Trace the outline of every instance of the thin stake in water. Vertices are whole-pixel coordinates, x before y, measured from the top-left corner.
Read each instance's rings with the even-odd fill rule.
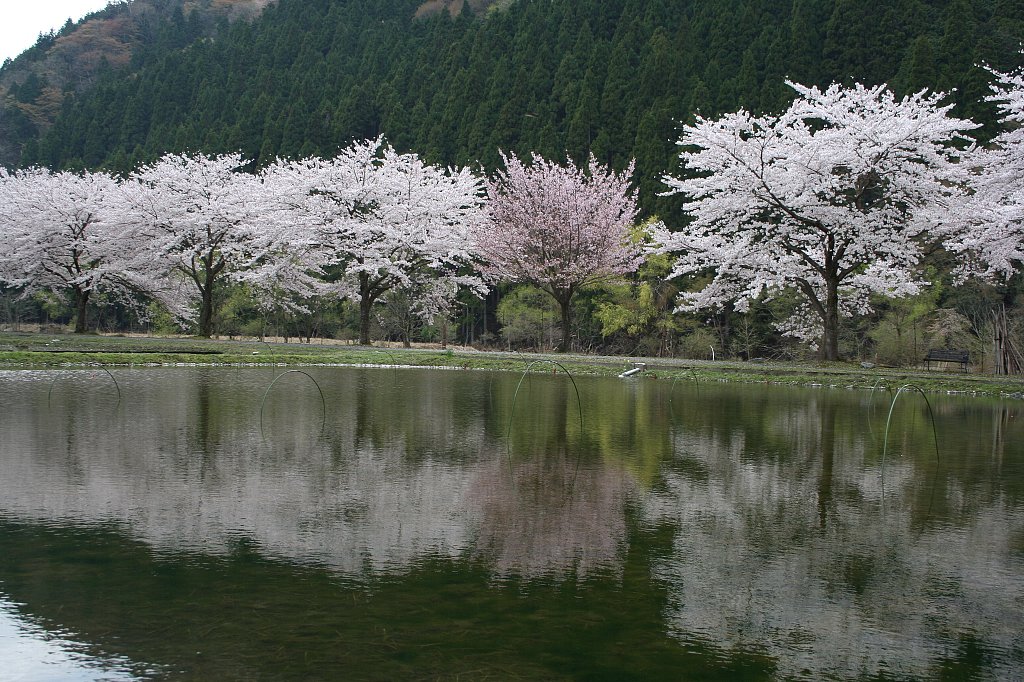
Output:
[[[510,437],[514,417],[516,402],[523,382],[529,374],[532,367],[539,363],[548,363],[556,366],[562,370],[568,377],[573,386],[576,394],[580,425],[580,432],[583,433],[583,422],[582,405],[578,388],[572,375],[562,364],[556,361],[547,359],[542,359],[533,361],[526,367],[523,374],[518,383],[514,395],[506,435],[507,460],[509,464],[510,476],[513,472]],[[578,455],[570,491],[574,485],[579,470],[580,460]]]
[[[324,429],[326,424],[326,402],[321,388],[316,380],[309,374],[302,370],[293,369],[284,372],[273,380],[266,390],[261,403],[260,416],[260,420],[261,436],[265,437],[264,430],[264,414],[265,404],[270,391],[277,382],[285,376],[289,374],[295,373],[303,375],[310,379],[316,387],[321,398],[323,415],[321,426],[321,433]]]
[[[669,402],[671,403],[673,399],[673,394],[676,384],[682,377],[678,375],[674,377],[670,387],[669,394]],[[692,378],[697,387],[699,394],[699,377],[696,372],[693,368],[688,368],[688,370],[692,376]]]
[[[892,417],[896,403],[902,393],[906,390],[914,390],[921,394],[925,401],[932,427],[936,458],[936,463],[939,464],[940,460],[937,435],[936,422],[932,407],[925,391],[918,386],[913,384],[907,384],[900,387],[896,392],[892,401],[887,419],[886,427],[884,436],[882,456],[880,466],[883,510],[884,508],[884,468],[887,451],[888,438]],[[932,492],[934,496],[934,485]]]
[[[117,402],[115,405],[115,409],[120,404],[122,397],[121,391],[118,383],[115,377],[106,368],[100,367],[99,369],[104,372],[112,380],[117,391]],[[48,393],[48,409],[51,405],[52,393],[54,386],[62,377],[62,376],[58,374],[50,385]]]

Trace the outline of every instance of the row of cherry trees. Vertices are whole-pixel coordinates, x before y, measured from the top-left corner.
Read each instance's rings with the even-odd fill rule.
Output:
[[[0,175],[0,281],[28,292],[42,289],[72,293],[77,308],[76,331],[85,331],[85,309],[96,292],[130,303],[154,297],[182,320],[196,320],[200,335],[212,334],[215,291],[227,281],[246,282],[265,304],[301,310],[314,296],[336,296],[360,303],[360,342],[368,343],[372,307],[397,289],[412,294],[418,314],[426,319],[449,314],[460,287],[482,293],[493,280],[525,281],[546,291],[561,307],[561,350],[569,348],[572,302],[581,289],[635,271],[647,252],[669,253],[675,262],[671,277],[703,277],[707,286],[681,295],[681,309],[743,308],[785,292],[797,292],[805,306],[782,325],[787,333],[821,344],[823,357],[836,360],[841,317],[866,310],[871,296],[906,297],[926,286],[920,267],[925,256],[939,248],[956,255],[960,276],[1010,276],[1024,261],[1024,73],[995,74],[994,99],[1002,108],[1005,130],[980,149],[967,136],[977,125],[952,116],[941,95],[922,92],[898,100],[884,86],[809,88],[791,83],[798,96],[782,115],[758,116],[743,111],[685,126],[680,140],[683,177],[664,177],[668,192],[686,195],[687,227],[674,232],[657,223],[643,236],[634,229],[638,208],[628,182],[632,169],[616,174],[592,159],[586,168],[534,158],[527,164],[513,155],[503,157],[505,169],[486,179],[465,169],[441,169],[394,150],[380,139],[354,144],[331,159],[281,160],[254,173],[240,156],[168,156],[126,178],[31,169]]]
[[[416,312],[426,319],[449,314],[461,286],[484,294],[488,278],[508,277],[545,285],[564,307],[563,347],[567,347],[570,299],[580,286],[613,273],[627,273],[639,258],[638,248],[622,246],[637,210],[626,179],[591,162],[589,173],[535,159],[531,168],[512,156],[506,158],[507,171],[489,182],[466,169],[444,169],[426,164],[414,154],[401,154],[379,139],[353,144],[331,159],[281,160],[255,173],[244,172],[246,161],[236,154],[215,157],[170,155],[120,181],[104,173],[77,174],[34,168],[0,176],[0,281],[29,293],[41,290],[72,294],[77,312],[75,331],[86,331],[86,305],[98,293],[139,307],[145,298],[156,299],[181,320],[195,321],[202,337],[213,332],[215,293],[228,282],[245,282],[265,305],[300,309],[316,296],[336,296],[360,303],[360,342],[368,344],[372,307],[396,289],[414,293]]]

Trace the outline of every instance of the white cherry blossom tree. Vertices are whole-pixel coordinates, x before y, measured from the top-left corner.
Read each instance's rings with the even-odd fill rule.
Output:
[[[122,302],[132,305],[138,292],[150,289],[152,285],[139,258],[133,227],[126,219],[124,196],[115,179],[103,173],[52,172],[46,169],[33,168],[0,175],[0,280],[29,294],[43,289],[61,296],[70,294],[75,314],[74,332],[87,332],[87,308],[97,293],[105,293]]]
[[[272,193],[268,191],[262,178],[241,170],[245,163],[241,155],[231,154],[209,158],[204,156],[168,155],[151,165],[141,169],[132,176],[135,219],[149,229],[148,243],[143,244],[154,257],[154,267],[168,272],[178,285],[165,287],[162,299],[175,314],[186,319],[197,317],[199,336],[210,336],[213,330],[215,295],[226,280],[250,281],[257,290],[296,285],[300,290],[311,285],[298,275],[305,271],[295,264],[295,254],[303,249],[303,241],[294,239],[295,231]]]
[[[381,138],[352,144],[332,159],[310,159],[275,163],[265,174],[291,205],[291,210],[312,230],[313,254],[309,262],[334,280],[338,295],[360,301],[360,343],[368,345],[372,307],[395,288],[415,289],[414,283],[427,279],[444,279],[479,291],[483,289],[482,279],[472,271],[476,257],[473,250],[472,231],[484,216],[483,182],[467,169],[442,169],[425,163],[414,154],[399,154]]]
[[[570,161],[563,166],[533,154],[531,166],[511,154],[503,157],[505,166],[488,185],[491,208],[490,218],[477,237],[486,272],[501,279],[532,284],[550,294],[560,306],[562,335],[559,351],[568,351],[570,342],[572,301],[581,289],[634,271],[643,259],[640,249],[631,242],[631,230],[638,211],[635,194],[629,187],[632,164],[625,173],[617,174],[591,158],[587,169],[579,168]]]
[[[969,203],[965,204],[964,221],[970,226],[958,239],[952,240],[949,247],[968,256],[964,269],[965,274],[977,274],[987,278],[999,277],[1008,278],[1024,266],[1024,67],[1010,73],[992,71],[996,81],[991,86],[994,93],[987,99],[997,102],[1002,114],[1001,121],[1003,129],[988,146],[978,149],[973,161],[979,171],[974,180],[976,191]]]
[[[678,254],[673,276],[712,271],[715,277],[703,290],[682,295],[681,309],[715,308],[732,301],[741,312],[762,295],[770,297],[784,290],[797,290],[807,307],[785,329],[791,334],[820,339],[822,356],[829,360],[837,360],[840,315],[863,309],[870,293],[898,296],[911,295],[923,284],[916,269],[930,239],[947,231],[957,205],[964,201],[967,168],[958,162],[956,145],[975,124],[949,116],[950,105],[942,105],[943,95],[921,92],[899,99],[883,86],[832,86],[825,90],[790,83],[799,96],[780,116],[756,116],[742,110],[713,120],[701,117],[683,129],[680,145],[685,176],[664,178],[670,192],[686,195],[691,222],[681,232],[658,231],[661,250]]]

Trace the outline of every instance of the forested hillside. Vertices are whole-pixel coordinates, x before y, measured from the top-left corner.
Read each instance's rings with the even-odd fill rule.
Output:
[[[105,9],[92,13],[76,24],[69,20],[60,30],[40,35],[35,45],[14,59],[6,61],[0,72],[0,163],[10,165],[18,162],[24,142],[47,131],[61,111],[63,103],[69,95],[86,93],[99,81],[127,67],[137,68],[146,62],[146,56],[180,48],[203,36],[213,35],[230,21],[253,19],[271,0],[131,0],[112,0]]]
[[[923,88],[955,90],[960,114],[991,123],[994,113],[983,101],[989,75],[975,65],[982,62],[1006,69],[1016,66],[1018,44],[1024,36],[1024,5],[1006,0],[901,1],[869,4],[856,0],[687,0],[574,0],[501,2],[475,14],[472,3],[460,3],[457,17],[415,0],[278,0],[252,22],[221,23],[215,31],[203,30],[197,15],[175,14],[155,33],[160,39],[137,51],[128,65],[109,69],[98,84],[79,94],[67,94],[55,125],[37,139],[27,134],[22,164],[126,170],[168,151],[241,152],[260,166],[277,157],[329,156],[350,140],[383,134],[400,150],[414,150],[433,162],[496,165],[500,149],[582,159],[590,152],[618,169],[635,157],[643,209],[669,217],[676,213],[656,194],[663,189],[658,178],[672,165],[677,121],[686,121],[696,110],[709,115],[735,109],[780,110],[793,96],[784,79],[824,85],[834,81],[887,82],[900,93]],[[17,98],[30,101],[33,95],[22,87]]]

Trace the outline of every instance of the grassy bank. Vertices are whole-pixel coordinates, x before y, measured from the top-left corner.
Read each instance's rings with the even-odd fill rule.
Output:
[[[894,387],[911,382],[925,390],[1024,398],[1024,379],[916,369],[864,368],[856,363],[804,363],[782,362],[758,363],[582,355],[528,354],[491,351],[385,348],[342,345],[256,342],[183,338],[0,333],[0,367],[14,368],[83,366],[240,365],[399,365],[521,372],[536,360],[555,360],[574,374],[614,376],[631,367],[633,362],[646,362],[646,370],[637,378],[670,380],[676,377],[706,381],[728,381],[850,387]],[[533,364],[533,371],[548,372],[554,368],[550,363]]]

